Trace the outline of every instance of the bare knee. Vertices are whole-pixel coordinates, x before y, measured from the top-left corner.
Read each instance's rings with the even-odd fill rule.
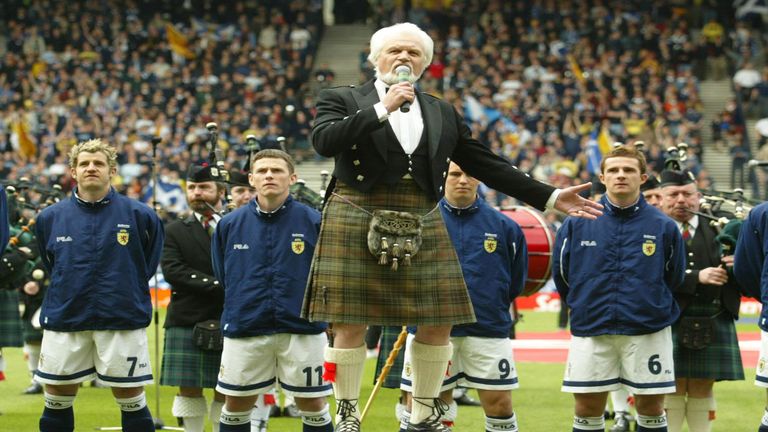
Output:
[[[318,412],[324,409],[327,403],[325,397],[309,398],[305,398],[295,397],[295,401],[297,406],[301,411],[314,412]]]
[[[78,384],[59,385],[45,384],[45,392],[52,395],[59,396],[76,396],[80,385]]]
[[[575,407],[575,414],[580,417],[599,417],[603,416],[604,411],[607,399],[607,392],[600,393],[574,393]]]
[[[250,412],[252,409],[259,395],[247,396],[235,396],[227,395],[225,403],[226,410],[230,412]]]
[[[429,345],[448,345],[450,338],[451,326],[419,326],[415,336],[415,340],[421,343]]]
[[[487,416],[500,417],[508,417],[512,415],[513,409],[510,391],[502,391],[478,390],[478,394],[484,411]]]
[[[664,412],[664,395],[635,395],[636,410],[638,414],[649,416],[661,416]]]
[[[366,325],[350,324],[342,324],[336,323],[333,325],[334,341],[334,348],[356,348],[363,345],[366,331]]]
[[[111,387],[112,392],[114,397],[118,399],[123,399],[132,398],[141,395],[144,391],[144,387],[130,387],[126,388],[120,387]]]
[[[183,397],[198,398],[203,396],[203,390],[202,388],[190,387],[181,387],[180,386],[178,395]]]

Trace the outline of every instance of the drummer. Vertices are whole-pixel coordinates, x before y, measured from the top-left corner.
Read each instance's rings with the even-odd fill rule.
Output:
[[[454,349],[440,395],[447,411],[441,418],[446,427],[451,427],[457,416],[457,406],[452,397],[452,389],[457,386],[477,389],[485,415],[485,431],[518,431],[517,418],[513,409],[510,390],[518,388],[518,379],[509,335],[512,324],[510,306],[523,289],[527,274],[527,250],[525,237],[518,224],[489,205],[477,195],[479,181],[465,173],[456,163],[451,162],[448,169],[444,196],[439,205],[447,229],[457,253],[477,319],[477,323],[456,325],[452,328],[451,339]],[[400,389],[410,392],[412,380],[410,361],[410,346],[413,336],[409,336]],[[401,430],[406,429],[410,414],[406,410],[401,417]]]

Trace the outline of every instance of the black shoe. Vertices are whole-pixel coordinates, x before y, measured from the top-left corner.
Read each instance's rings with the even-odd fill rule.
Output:
[[[272,405],[270,409],[270,418],[276,417],[280,417],[281,415],[281,411],[280,407],[276,404],[274,405]]]
[[[41,384],[37,382],[32,382],[29,387],[28,387],[24,390],[23,394],[29,395],[36,394],[42,394],[43,392],[43,388]]]
[[[337,423],[334,432],[360,432],[360,421],[353,413],[357,412],[357,400],[338,399],[337,404],[336,413],[341,420]]]
[[[629,432],[631,424],[632,418],[628,413],[619,411],[615,415],[615,421],[613,426],[608,430],[611,432]]]
[[[442,415],[446,413],[449,407],[445,402],[438,398],[430,399],[425,399],[432,401],[432,404],[428,404],[424,402],[425,398],[420,398],[412,397],[413,402],[430,406],[432,409],[432,415],[431,415],[421,422],[416,424],[410,423],[405,431],[410,432],[451,432],[451,429],[443,424],[441,420]]]
[[[285,407],[282,414],[286,417],[297,418],[301,417],[300,411],[296,405],[294,404],[290,404]]]
[[[471,397],[466,393],[464,393],[459,397],[454,399],[454,401],[458,404],[456,405],[467,406],[481,406],[481,402]]]
[[[405,430],[408,432],[450,432],[451,429],[438,420],[433,420],[428,419],[418,424],[413,424],[409,423],[408,428]]]

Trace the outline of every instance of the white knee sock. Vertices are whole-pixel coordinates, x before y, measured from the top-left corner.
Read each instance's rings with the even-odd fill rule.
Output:
[[[40,345],[31,344],[25,343],[24,350],[27,356],[27,360],[28,370],[32,373],[36,371],[38,366],[41,347]]]
[[[220,423],[228,425],[239,425],[248,424],[250,421],[250,410],[241,412],[231,412],[227,410],[226,406],[222,408],[221,417]]]
[[[356,348],[347,349],[326,347],[325,352],[325,362],[335,364],[335,369],[333,383],[334,392],[337,400],[347,400],[352,401],[356,405],[359,398],[360,389],[366,356],[366,347],[364,344]],[[350,414],[356,418],[360,418],[361,407],[357,407]],[[337,423],[341,420],[338,414],[335,419]]]
[[[646,429],[662,429],[668,431],[668,424],[666,415],[662,414],[661,416],[648,416],[637,414],[636,424],[638,429],[642,426]]]
[[[712,423],[715,418],[716,403],[714,397],[706,398],[693,398],[689,397],[687,403],[686,418],[688,426],[691,431],[702,432],[710,432],[712,428]]]
[[[212,424],[212,432],[219,432],[220,421],[222,409],[224,405],[224,402],[212,400],[210,405],[209,412],[209,418]]]
[[[667,414],[668,432],[680,432],[686,415],[686,400],[684,396],[670,395],[665,396],[665,409]]]
[[[411,414],[411,425],[420,423],[433,414],[434,399],[438,397],[446,372],[447,365],[452,356],[452,345],[427,345],[414,340],[411,346],[411,361],[413,373],[413,400]]]
[[[204,428],[204,419],[207,412],[207,403],[205,397],[188,397],[177,395],[174,399],[172,407],[172,415],[183,419],[184,427],[184,432],[203,432]]]
[[[586,417],[574,416],[573,429],[575,431],[599,431],[603,432],[605,429],[605,420],[603,416],[597,417]]]
[[[506,418],[488,417],[487,415],[485,418],[485,430],[492,432],[518,432],[517,418],[514,411],[511,416]]]
[[[617,412],[622,412],[629,413],[630,409],[629,402],[628,402],[630,394],[625,387],[620,387],[619,389],[614,391],[610,392],[610,396],[614,413]]]

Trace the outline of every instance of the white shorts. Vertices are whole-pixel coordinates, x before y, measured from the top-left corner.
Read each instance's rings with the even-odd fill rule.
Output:
[[[579,393],[597,393],[618,390],[622,385],[634,394],[666,394],[675,392],[675,381],[671,327],[667,327],[655,333],[635,336],[623,335],[604,335],[592,337],[572,337],[562,387],[562,392]]]
[[[249,396],[266,393],[279,381],[282,390],[287,394],[303,398],[323,397],[332,394],[332,385],[322,379],[325,348],[327,344],[327,337],[325,333],[313,335],[305,335],[283,333],[274,335],[240,338],[224,338],[224,343],[220,369],[216,390],[226,395],[237,396]]]
[[[153,382],[146,329],[118,330],[67,332],[44,330],[38,369],[35,374],[38,382],[55,385],[75,384],[92,380],[97,377],[112,387],[139,387]]]
[[[761,387],[768,388],[768,332],[761,330],[760,351],[758,361],[756,368],[756,372],[755,385]]]
[[[465,337],[452,337],[453,353],[441,391],[449,390],[457,386],[487,390],[511,390],[519,387],[517,371],[515,365],[511,340],[507,338],[487,338],[469,336]],[[401,379],[401,390],[412,392],[411,345],[415,336],[409,333],[404,358],[404,364]]]

